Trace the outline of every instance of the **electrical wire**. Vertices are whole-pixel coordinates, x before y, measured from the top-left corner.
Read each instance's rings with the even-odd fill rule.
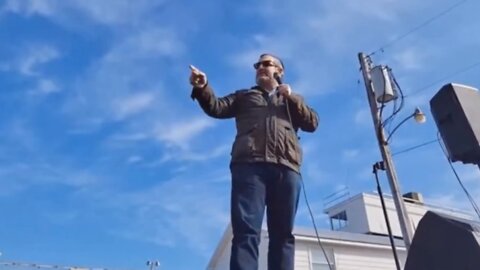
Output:
[[[384,121],[384,127],[386,130],[387,134],[390,134],[391,132],[391,124],[393,121],[394,116],[388,121]],[[395,98],[393,102],[392,112],[391,115],[394,115],[395,113],[398,109],[398,98]]]
[[[480,61],[477,62],[471,65],[464,67],[445,76],[440,79],[439,79],[413,91],[409,94],[404,97],[410,97],[418,94],[443,81],[457,75],[468,71],[480,65]]]
[[[390,140],[395,131],[404,123],[411,118],[414,117],[414,114],[413,114],[409,116],[404,119],[393,129],[389,135],[386,140],[386,143],[392,142]]]
[[[302,188],[306,204],[312,221],[314,229],[316,235],[317,241],[324,255],[325,259],[326,260],[330,270],[334,270],[329,260],[326,252],[320,239],[318,232],[313,214],[308,201],[305,187],[303,179],[301,181],[302,184]]]
[[[477,214],[480,219],[480,211],[477,205],[464,185],[454,167],[452,162],[447,153],[447,152],[441,142],[440,138],[440,134],[441,133],[437,132],[437,136],[439,144],[449,164],[451,169],[455,175],[456,178],[462,189],[465,193],[471,204],[473,208]]]
[[[397,103],[397,99],[394,100],[394,108],[392,114],[386,119],[381,124],[381,126],[387,128],[388,130],[388,134],[389,134],[387,138],[386,143],[388,143],[390,138],[394,131],[390,132],[390,128],[392,123],[393,123],[395,118],[398,114],[404,107],[405,101],[405,97],[403,91],[390,68],[388,68],[388,74],[389,78],[393,81],[397,94],[398,95],[399,95],[400,102],[399,106]],[[397,127],[399,126],[398,124]],[[394,130],[396,129],[395,127]]]
[[[438,139],[436,139],[422,143],[418,145],[413,146],[403,150],[401,150],[392,154],[392,156],[394,156],[408,152],[430,144],[434,143],[438,141]]]
[[[369,54],[369,56],[373,55],[380,51],[384,52],[385,48],[392,46],[394,44],[404,38],[424,27],[434,21],[458,7],[468,1],[469,0],[461,0],[452,5],[438,14],[428,19],[421,24],[401,35],[389,42],[388,42],[373,52]]]

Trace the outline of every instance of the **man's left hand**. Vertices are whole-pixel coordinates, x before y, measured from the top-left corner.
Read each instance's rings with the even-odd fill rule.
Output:
[[[279,93],[281,95],[285,97],[291,96],[290,95],[292,92],[291,88],[289,84],[282,84],[278,86],[277,90]]]

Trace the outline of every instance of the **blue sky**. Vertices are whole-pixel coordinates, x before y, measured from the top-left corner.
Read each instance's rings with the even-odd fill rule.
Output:
[[[373,56],[373,62],[390,66],[407,97],[405,107],[397,118],[397,123],[420,106],[429,118],[424,126],[408,121],[395,134],[391,147],[394,153],[434,139],[437,132],[427,103],[443,84],[454,81],[480,88],[480,65],[467,68],[480,62],[479,1],[389,0],[348,1],[280,0],[251,1],[93,0],[2,0],[0,4],[0,208],[0,251],[2,260],[121,269],[144,269],[146,260],[160,260],[162,269],[188,270],[204,269],[229,220],[229,154],[234,135],[233,121],[209,119],[190,98],[188,65],[192,64],[204,71],[219,96],[254,84],[253,64],[260,53],[271,52],[281,56],[286,66],[286,80],[320,114],[321,122],[317,133],[301,133],[305,153],[303,174],[308,196],[318,224],[327,229],[323,208],[324,198],[346,186],[351,194],[374,191],[375,187],[371,166],[380,159],[357,57],[358,52],[373,52],[458,3],[451,11],[384,48]],[[427,202],[472,211],[437,143],[394,156],[402,192],[417,191],[423,194]],[[480,195],[480,175],[476,167],[457,164],[460,175],[475,198]],[[297,217],[297,226],[312,227],[303,199]],[[388,192],[387,180],[382,176],[383,187]]]

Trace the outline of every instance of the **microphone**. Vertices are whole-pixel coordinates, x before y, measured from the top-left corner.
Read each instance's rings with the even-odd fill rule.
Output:
[[[290,113],[289,104],[287,100],[288,99],[284,99],[285,104],[288,117],[288,119],[290,123],[296,136],[297,133],[297,130],[294,128],[291,115]],[[280,73],[275,72],[273,75],[275,79],[279,85],[283,84],[282,79],[279,74]],[[280,94],[277,90],[277,98],[281,97],[280,96]]]
[[[284,83],[282,81],[282,80],[279,74],[279,73],[276,72],[273,74],[275,79],[279,85]]]
[[[280,73],[275,72],[273,75],[275,79],[279,85],[283,84],[282,80],[279,74]],[[280,97],[280,94],[277,90],[276,96],[277,94],[277,98]]]

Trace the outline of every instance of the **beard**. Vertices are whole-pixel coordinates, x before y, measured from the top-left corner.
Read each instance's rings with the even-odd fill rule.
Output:
[[[269,84],[272,83],[273,77],[274,76],[270,76],[267,74],[263,73],[256,75],[256,83],[259,85]]]

